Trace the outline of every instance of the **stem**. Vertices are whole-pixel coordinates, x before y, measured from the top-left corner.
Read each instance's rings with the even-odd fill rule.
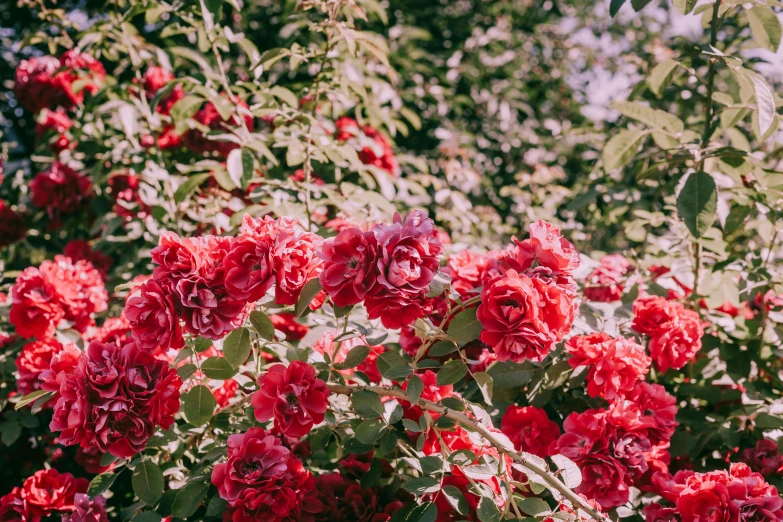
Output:
[[[713,101],[714,81],[716,73],[717,58],[711,57],[707,78],[706,110],[704,130],[702,136],[702,148],[705,148],[710,136],[710,132],[713,114]],[[714,49],[717,44],[717,36],[719,25],[719,11],[722,0],[715,0],[712,13],[711,28],[710,44]],[[705,159],[702,152],[698,170],[703,170],[704,163]]]
[[[585,500],[564,484],[548,470],[531,462],[520,453],[509,449],[497,440],[489,430],[461,412],[456,411],[434,402],[423,399],[419,399],[415,404],[425,410],[437,413],[453,420],[478,433],[497,449],[499,453],[507,455],[543,479],[549,487],[557,491],[570,501],[574,507],[581,509],[597,520],[609,521],[608,517],[591,506]],[[400,389],[380,386],[367,386],[359,385],[355,386],[332,384],[326,384],[332,392],[344,394],[351,394],[358,391],[369,391],[381,396],[394,397],[401,400],[409,401],[406,392]]]

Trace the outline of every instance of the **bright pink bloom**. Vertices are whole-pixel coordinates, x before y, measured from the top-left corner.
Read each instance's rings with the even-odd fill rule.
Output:
[[[623,255],[612,254],[603,257],[600,262],[600,265],[591,272],[586,279],[584,293],[586,298],[593,301],[606,302],[610,302],[620,300],[623,294],[624,287],[626,280],[627,274],[633,270],[633,266]]]

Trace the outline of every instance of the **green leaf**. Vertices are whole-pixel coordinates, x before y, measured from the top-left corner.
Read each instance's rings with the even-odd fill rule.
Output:
[[[634,157],[639,146],[647,135],[646,131],[631,129],[626,129],[611,138],[605,147],[602,153],[602,158],[605,170],[610,171],[625,166]]]
[[[352,394],[351,399],[354,410],[362,417],[377,418],[384,414],[384,407],[378,395],[372,392],[364,390],[361,390]]]
[[[681,14],[686,15],[690,13],[695,7],[699,0],[672,0],[675,7]]]
[[[754,419],[754,423],[757,428],[764,429],[774,429],[783,428],[783,417],[769,414],[769,413],[762,412],[758,413]]]
[[[386,423],[382,420],[376,419],[370,419],[362,422],[355,430],[355,437],[361,442],[367,444],[373,444],[382,436],[387,427]]]
[[[451,321],[447,330],[447,335],[461,345],[463,345],[478,338],[482,330],[482,327],[476,316],[477,308],[472,308],[458,313]]]
[[[490,367],[487,372],[493,379],[494,389],[509,388],[517,388],[529,382],[532,378],[534,369],[528,364],[521,364],[508,361],[497,362]]]
[[[609,12],[611,17],[614,18],[619,11],[621,7],[625,4],[627,0],[611,0]]]
[[[519,508],[526,514],[533,516],[537,516],[547,514],[551,512],[551,508],[545,501],[540,498],[530,497],[521,500],[518,504]]]
[[[109,471],[108,472],[102,473],[94,477],[91,481],[87,492],[91,498],[108,491],[116,479],[119,474]]]
[[[573,461],[561,454],[551,455],[551,458],[560,471],[560,478],[567,487],[573,489],[579,486],[582,481],[582,475],[580,469]]]
[[[227,508],[227,501],[216,495],[209,501],[205,515],[207,517],[220,517]]]
[[[469,511],[469,506],[460,489],[454,486],[448,485],[443,488],[442,493],[448,502],[454,510],[461,515],[467,515]]]
[[[201,366],[202,372],[208,377],[212,379],[225,380],[232,378],[236,373],[236,369],[231,366],[225,357],[210,357],[203,362]]]
[[[427,476],[423,476],[410,479],[403,485],[403,489],[413,494],[420,495],[437,492],[440,488],[440,482],[435,478]]]
[[[770,7],[756,4],[755,6],[745,11],[754,39],[759,46],[774,53],[778,50],[783,32],[783,28],[780,21],[777,16]]]
[[[764,81],[755,75],[750,75],[753,86],[758,109],[758,117],[760,136],[765,136],[767,132],[772,125],[776,114],[774,98],[770,89]]]
[[[170,114],[172,120],[175,124],[192,117],[199,109],[205,100],[202,97],[193,95],[188,95],[176,102],[171,109]]]
[[[201,385],[195,387],[185,394],[182,399],[183,406],[182,409],[188,422],[196,426],[200,426],[206,423],[212,418],[216,405],[216,401],[214,396],[208,387]]]
[[[488,373],[482,372],[477,372],[473,376],[481,392],[485,402],[491,405],[492,403],[493,385],[494,385],[492,377]]]
[[[250,334],[247,328],[242,327],[231,332],[225,339],[223,343],[223,352],[227,361],[233,368],[237,368],[246,361],[251,351],[250,340]]]
[[[751,208],[746,206],[738,205],[734,205],[731,209],[726,219],[724,230],[724,234],[730,234],[739,229],[742,225],[749,214],[750,214]]]
[[[365,361],[370,352],[370,348],[365,345],[359,345],[350,350],[343,362],[335,365],[336,368],[340,370],[351,369],[357,367]]]
[[[648,5],[653,0],[631,0],[631,4],[633,8],[636,12],[638,12]]]
[[[132,522],[159,522],[162,520],[162,516],[154,511],[143,511],[137,515],[132,518]]]
[[[429,356],[436,357],[446,355],[455,351],[458,349],[457,345],[450,341],[444,340],[436,343],[430,347],[428,352]]]
[[[408,399],[412,403],[416,403],[421,396],[424,387],[422,379],[417,375],[413,374],[415,375],[411,375],[407,382],[407,388],[406,390]]]
[[[669,59],[657,64],[650,73],[646,81],[652,92],[658,97],[662,95],[664,90],[671,80],[674,72],[680,64],[678,61]]]
[[[189,518],[195,513],[209,489],[209,484],[199,483],[191,483],[178,491],[172,507],[172,513],[175,517],[185,519]]]
[[[641,122],[653,128],[662,130],[675,134],[684,131],[684,123],[677,117],[663,110],[655,109],[638,102],[621,102],[612,104],[612,108],[627,117]]]
[[[0,424],[0,440],[5,446],[10,446],[18,439],[21,434],[22,428],[17,420],[8,420]]]
[[[254,311],[250,313],[249,319],[253,327],[260,337],[268,341],[275,341],[275,328],[270,318],[264,313],[260,311]]]
[[[437,385],[442,386],[456,383],[464,377],[467,373],[468,369],[461,359],[447,361],[437,374]]]
[[[34,402],[48,394],[51,398],[56,394],[53,392],[49,392],[45,390],[38,390],[25,395],[15,404],[14,409],[18,410]]]
[[[195,189],[201,185],[211,177],[211,173],[203,173],[190,176],[178,187],[174,195],[175,203],[179,204],[187,199]]]
[[[134,492],[139,499],[150,506],[154,506],[158,501],[162,495],[164,490],[164,478],[161,470],[159,466],[150,460],[144,460],[133,470],[132,480],[132,484]]]
[[[307,281],[302,290],[298,300],[295,306],[295,313],[297,317],[301,317],[308,308],[313,299],[322,289],[319,278],[316,277]]]
[[[180,378],[184,381],[194,374],[198,368],[194,364],[188,363],[177,368],[177,373]]]
[[[383,376],[391,380],[398,380],[403,379],[412,373],[412,369],[408,363],[404,358],[394,351],[387,351],[379,356],[376,362],[376,367]]]
[[[249,182],[253,178],[255,170],[255,160],[252,153],[249,149],[243,147],[239,149],[235,149],[230,152],[227,159],[227,170],[230,178],[236,186],[245,189],[249,186]]]
[[[677,198],[677,208],[680,216],[693,236],[700,239],[714,222],[717,208],[717,189],[713,178],[705,172],[695,172],[690,174]]]
[[[493,499],[486,497],[482,497],[476,513],[481,522],[498,522],[502,518],[499,510]]]
[[[204,351],[213,346],[213,341],[209,339],[202,337],[197,337],[194,343],[194,348],[195,352],[200,353]]]

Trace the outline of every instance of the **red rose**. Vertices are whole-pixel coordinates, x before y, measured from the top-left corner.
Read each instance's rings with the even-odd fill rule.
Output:
[[[516,449],[544,457],[550,455],[549,447],[560,435],[560,430],[557,424],[549,419],[544,410],[533,406],[521,407],[510,405],[501,420],[501,430],[513,442]]]
[[[89,327],[94,325],[94,314],[106,311],[108,304],[108,293],[104,285],[102,276],[89,261],[81,260],[75,262],[66,256],[58,255],[51,261],[44,261],[39,268],[41,272],[54,288],[59,296],[61,305],[65,313],[64,319],[73,322],[73,328],[84,333]]]
[[[157,265],[153,270],[153,276],[157,281],[170,280],[174,281],[196,275],[202,264],[199,245],[191,239],[183,239],[171,232],[163,232],[160,237],[158,245],[150,251],[152,261]]]
[[[645,431],[653,444],[659,444],[670,440],[678,423],[675,419],[677,412],[676,398],[669,394],[662,385],[637,382],[630,393],[623,398],[614,401],[609,408],[609,419],[612,424],[629,431]]]
[[[54,513],[66,513],[75,510],[74,496],[79,493],[86,493],[89,483],[86,479],[76,478],[69,473],[60,473],[53,469],[38,471],[32,476],[25,480],[22,489],[21,495],[33,520],[39,520]]]
[[[696,353],[702,348],[701,339],[704,333],[698,314],[694,311],[682,308],[674,324],[660,335],[652,336],[648,346],[650,353],[658,368],[662,373],[666,372],[669,368],[680,369],[695,358]]]
[[[417,319],[427,316],[432,310],[432,300],[426,298],[424,292],[414,296],[403,294],[380,294],[376,296],[368,296],[364,304],[370,319],[380,319],[384,327],[391,329],[399,329],[410,325]]]
[[[584,294],[586,298],[593,301],[606,302],[610,302],[620,300],[623,294],[624,287],[626,276],[633,268],[630,262],[623,255],[613,254],[605,256],[601,259],[600,265],[589,274],[585,282]]]
[[[22,488],[18,487],[14,487],[10,492],[0,498],[0,519],[4,522],[29,522],[33,520],[26,503],[22,495]]]
[[[85,340],[89,341],[96,340],[103,342],[114,342],[119,341],[123,344],[131,339],[130,324],[122,313],[119,317],[110,317],[105,320],[102,326],[93,328],[88,331],[86,335]]]
[[[663,507],[659,504],[654,502],[643,508],[643,512],[645,517],[645,522],[676,522],[678,521],[676,509]]]
[[[25,237],[27,230],[23,216],[14,211],[5,201],[0,200],[0,247],[6,247]]]
[[[323,380],[316,378],[315,368],[301,361],[294,361],[287,367],[280,365],[274,365],[259,380],[259,390],[252,395],[251,402],[255,412],[255,419],[262,423],[274,418],[276,427],[283,433],[291,437],[302,437],[308,433],[314,424],[322,422],[327,406],[327,398],[329,392]]]
[[[65,316],[60,297],[52,284],[37,267],[28,267],[19,276],[10,290],[11,309],[9,319],[16,329],[17,334],[25,338],[34,337],[41,340],[51,337],[57,325]]]
[[[579,461],[592,452],[605,452],[609,442],[607,432],[606,412],[602,410],[589,410],[582,413],[573,412],[565,420],[563,426],[564,433],[549,448],[550,455],[560,453],[572,460]]]
[[[534,263],[554,274],[569,276],[580,264],[579,256],[571,243],[560,235],[559,228],[543,220],[539,220],[529,226],[530,237],[523,241],[513,238],[514,244],[499,260],[509,268],[519,272],[523,272],[535,267]]]
[[[226,463],[215,464],[212,474],[212,483],[217,486],[220,497],[227,501],[231,509],[228,514],[234,522],[276,522],[300,520],[307,520],[306,516],[320,511],[323,507],[316,497],[315,481],[311,474],[303,468],[302,463],[281,443],[280,439],[259,428],[250,428],[246,433],[229,436]]]
[[[150,95],[154,95],[159,90],[166,86],[169,82],[175,79],[175,78],[172,72],[160,66],[151,66],[146,69],[142,79],[142,85],[145,91]]]
[[[226,294],[226,288],[222,285],[209,286],[202,278],[194,280],[180,280],[174,289],[183,308],[184,327],[187,332],[214,340],[220,339],[243,324],[250,310],[245,301],[237,301]]]
[[[318,255],[324,262],[320,277],[321,285],[330,296],[335,305],[341,307],[351,306],[361,302],[374,286],[376,281],[375,265],[377,252],[377,242],[375,236],[372,232],[364,232],[357,228],[349,228],[341,231],[336,237],[325,240]]]
[[[704,521],[725,522],[730,521],[730,505],[731,497],[725,480],[718,476],[694,475],[687,480],[686,487],[680,493],[676,500],[677,510],[683,522],[700,522]]]
[[[200,154],[215,152],[226,158],[231,151],[239,147],[237,143],[230,141],[220,141],[211,139],[199,129],[191,129],[183,135],[184,145],[193,152]],[[242,127],[242,123],[233,111],[227,122],[224,120],[213,103],[208,101],[202,107],[193,117],[198,123],[222,134],[231,132],[232,128]],[[253,130],[253,118],[248,112],[248,106],[244,101],[240,101],[236,104],[243,109],[244,126],[249,130]]]
[[[640,297],[633,304],[633,308],[634,318],[632,322],[632,328],[638,332],[652,336],[660,335],[669,330],[682,309],[682,305],[666,299],[662,297]]]
[[[783,500],[778,496],[762,497],[740,501],[734,500],[733,512],[736,512],[736,521],[741,522],[772,521],[778,522],[783,521]]]
[[[62,522],[108,522],[108,518],[105,507],[105,500],[100,494],[91,499],[87,494],[81,493],[77,493],[74,497],[74,501],[75,507],[73,512],[69,515],[62,516]]]
[[[587,378],[587,392],[592,397],[601,397],[608,401],[621,397],[626,393],[632,390],[637,381],[642,381],[649,368],[651,362],[643,347],[632,341],[622,338],[608,340],[601,344],[603,349],[599,357],[592,361]]]
[[[615,459],[609,456],[593,453],[580,462],[580,467],[582,471],[582,483],[574,490],[578,493],[584,494],[587,498],[593,499],[605,509],[619,506],[626,503],[629,498],[629,487],[627,483],[628,478],[625,473],[624,467]]]
[[[45,390],[57,393],[60,389],[61,385],[75,369],[82,357],[83,353],[74,343],[69,343],[60,351],[54,354],[51,360],[49,368],[45,370],[40,374],[41,388]]]
[[[662,496],[662,497],[670,502],[676,502],[679,495],[685,488],[687,480],[696,473],[690,470],[681,470],[672,475],[666,472],[661,472],[655,473],[652,477],[652,486],[651,491]]]
[[[783,459],[775,442],[765,438],[758,441],[755,447],[743,450],[742,455],[742,460],[746,463],[755,471],[759,472],[765,477],[779,472],[783,466]]]
[[[59,442],[64,445],[97,446],[100,450],[122,458],[130,458],[144,448],[149,438],[158,426],[165,430],[170,427],[179,408],[181,380],[167,362],[156,358],[148,351],[139,349],[134,342],[123,345],[93,341],[70,373],[61,372],[57,377],[60,387],[50,429],[59,433]]]
[[[47,142],[51,143],[53,136],[57,138],[50,146],[54,151],[60,151],[69,147],[70,141],[66,133],[74,124],[63,108],[59,108],[54,111],[46,109],[42,110],[37,119],[35,131],[37,139],[46,138]]]
[[[321,261],[318,257],[318,251],[321,246],[322,238],[314,233],[293,231],[278,232],[275,242],[273,254],[275,279],[275,300],[277,304],[291,305],[296,303],[305,284],[311,279],[318,276],[321,268]]]
[[[229,405],[230,401],[235,397],[237,389],[239,388],[239,383],[233,379],[227,379],[218,387],[211,390],[216,400],[218,408],[223,408]]]
[[[620,432],[613,437],[611,455],[624,465],[627,472],[631,473],[634,477],[640,477],[647,472],[649,468],[646,458],[647,455],[652,449],[650,441],[644,433]]]
[[[64,164],[55,161],[48,170],[38,173],[29,185],[32,203],[39,208],[44,208],[51,219],[58,219],[60,215],[74,212],[79,209],[88,197],[91,185],[90,180]]]
[[[300,340],[306,335],[309,330],[309,327],[296,321],[296,316],[291,313],[283,313],[281,314],[273,314],[269,315],[269,318],[273,324],[275,329],[280,331],[284,334],[287,341],[295,341]]]
[[[503,277],[484,287],[481,294],[481,303],[477,311],[477,316],[482,325],[481,340],[494,348],[499,360],[511,360],[515,362],[521,362],[528,359],[535,361],[542,361],[554,347],[569,331],[576,312],[576,304],[572,295],[556,284],[547,283],[544,279],[537,277],[532,278],[509,269]]]
[[[262,298],[274,282],[273,275],[273,262],[271,254],[272,244],[270,240],[262,240],[244,236],[235,239],[232,243],[225,261],[225,286],[232,299],[254,302]]]
[[[140,349],[153,350],[159,347],[168,348],[182,348],[184,344],[179,321],[172,296],[154,280],[148,280],[139,288],[139,293],[129,298],[123,312],[130,325],[133,337]]]
[[[34,341],[25,345],[20,355],[16,360],[16,364],[19,375],[17,382],[17,390],[22,395],[26,395],[41,388],[41,383],[39,379],[42,373],[50,368],[50,364],[54,356],[58,353],[63,350],[62,344],[58,341],[54,339],[48,339],[43,341]]]
[[[454,255],[450,256],[447,262],[447,266],[442,271],[451,277],[451,287],[464,299],[471,297],[471,291],[482,286],[488,281],[490,272],[494,268],[495,262],[489,255],[468,250],[464,250]]]
[[[96,93],[103,84],[106,76],[105,70],[102,64],[87,53],[80,53],[75,50],[68,50],[59,58],[64,70],[60,71],[56,76],[70,100],[71,105],[82,104],[86,92],[91,95]],[[78,82],[80,87],[74,89],[74,84]]]
[[[41,56],[22,61],[17,68],[15,75],[14,93],[21,106],[31,112],[36,113],[45,108],[69,104],[69,99],[59,83],[55,79],[55,74],[60,67],[60,61],[52,56]]]
[[[128,220],[137,215],[142,218],[150,211],[150,207],[142,201],[139,192],[139,188],[141,181],[140,177],[125,171],[112,174],[109,178],[109,195],[114,202],[113,211]]]
[[[571,367],[575,368],[592,364],[600,358],[605,348],[604,343],[613,339],[608,334],[601,332],[597,332],[584,335],[573,336],[565,342],[565,349],[571,356],[568,360]]]

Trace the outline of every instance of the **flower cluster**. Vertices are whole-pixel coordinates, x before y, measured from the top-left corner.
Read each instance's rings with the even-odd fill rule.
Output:
[[[431,306],[431,300],[426,297],[430,284],[438,270],[442,245],[432,220],[423,211],[412,211],[404,221],[396,214],[392,225],[380,224],[367,231],[353,227],[344,229],[335,237],[326,240],[319,254],[323,260],[323,269],[320,276],[321,285],[336,306],[345,307],[354,305],[363,301],[370,319],[380,319],[385,327],[395,329],[405,326],[426,315]]]
[[[53,469],[38,471],[24,481],[22,487],[14,487],[11,492],[0,498],[0,520],[11,522],[38,522],[44,518],[60,515],[64,522],[108,522],[103,497],[99,495],[92,499],[86,494],[89,484],[86,479],[76,478],[69,473],[60,473]]]
[[[17,383],[17,390],[22,396],[33,392],[41,388],[40,376],[44,372],[50,369],[52,359],[64,349],[63,345],[57,340],[53,338],[49,338],[41,341],[37,340],[29,343],[24,346],[20,354],[15,361],[18,373]]]
[[[500,256],[496,264],[500,275],[483,287],[477,316],[483,327],[480,339],[493,348],[499,360],[519,362],[526,360],[541,361],[569,331],[577,311],[577,288],[571,274],[579,264],[579,256],[570,243],[560,235],[557,228],[543,220],[530,225],[530,237],[522,242],[514,238],[515,244]]]
[[[561,433],[559,426],[551,420],[543,409],[532,406],[520,407],[512,404],[507,409],[501,420],[501,430],[512,442],[516,449],[542,457],[549,456],[551,444],[558,439]]]
[[[783,521],[783,502],[776,488],[765,481],[761,474],[753,472],[748,466],[742,463],[731,464],[730,471],[721,470],[702,473],[690,471],[679,471],[673,476],[667,473],[658,473],[652,478],[658,492],[672,507],[665,507],[658,503],[653,503],[644,508],[646,522],[697,522],[705,520],[746,522],[759,521],[767,521],[776,522]]]
[[[142,450],[157,427],[168,429],[174,421],[174,415],[179,411],[181,379],[166,361],[154,357],[152,353],[141,349],[133,342],[126,343],[91,341],[85,354],[71,344],[52,359],[51,369],[41,375],[43,389],[57,393],[50,429],[59,433],[59,442],[64,445],[96,446],[100,450],[122,458],[129,458]]]
[[[576,336],[566,341],[566,349],[571,356],[568,361],[571,367],[588,366],[589,370],[587,377],[587,392],[592,397],[601,397],[606,400],[613,400],[624,395],[632,390],[638,381],[642,381],[649,370],[651,361],[642,346],[630,340],[623,338],[612,338],[603,332],[593,334]]]
[[[268,217],[258,220],[245,216],[240,235],[236,237],[205,236],[183,239],[172,233],[163,233],[158,246],[151,253],[155,267],[152,278],[142,284],[137,294],[128,299],[124,312],[132,328],[133,337],[142,349],[179,348],[184,345],[180,323],[182,317],[186,332],[212,339],[220,339],[243,323],[252,303],[260,299],[275,284],[275,302],[286,305],[295,304],[305,284],[318,275],[321,263],[316,254],[323,239],[307,231],[291,218],[272,219]]]
[[[217,487],[220,497],[227,501],[229,508],[224,519],[230,519],[234,522],[251,522],[315,521],[315,515],[323,510],[323,506],[318,497],[315,479],[309,471],[305,470],[300,460],[282,443],[281,439],[259,428],[251,428],[244,433],[232,435],[228,438],[227,461],[215,465],[212,474],[212,483]]]
[[[36,114],[44,108],[52,109],[58,107],[69,108],[83,102],[85,93],[94,94],[102,87],[107,73],[102,64],[89,55],[71,50],[66,52],[58,59],[52,56],[35,57],[22,61],[16,71],[14,91],[21,106]]]
[[[338,473],[328,473],[316,477],[316,485],[318,497],[322,507],[320,511],[314,514],[314,521],[319,522],[331,522],[337,520],[351,521],[356,520],[371,522],[388,522],[396,511],[403,507],[403,501],[408,499],[392,498],[391,500],[383,498],[377,488],[363,488],[356,480]],[[347,458],[340,463],[342,467]]]
[[[632,324],[633,329],[650,337],[648,348],[653,361],[661,372],[666,372],[669,368],[680,369],[695,358],[702,345],[701,341],[704,331],[697,312],[685,308],[683,304],[660,297],[641,297],[635,301],[633,306],[634,318]]]
[[[566,418],[563,427],[564,432],[549,448],[550,454],[560,453],[577,463],[582,472],[583,481],[576,491],[594,500],[605,509],[621,505],[628,501],[630,486],[644,487],[653,472],[667,469],[670,458],[667,449],[677,424],[675,417],[677,410],[674,397],[670,396],[661,385],[638,382],[627,395],[615,399],[607,409],[591,409],[581,413],[573,413]]]
[[[39,340],[45,340],[51,337],[61,320],[68,321],[74,329],[84,333],[94,322],[94,315],[107,309],[108,295],[101,276],[91,263],[83,260],[74,262],[70,258],[57,255],[53,261],[45,261],[38,267],[27,267],[15,282],[10,291],[11,308],[9,320],[16,328],[16,334],[27,338],[34,337]]]
[[[620,300],[622,296],[628,275],[633,269],[633,265],[624,256],[617,254],[611,254],[603,257],[600,262],[600,265],[591,272],[586,279],[584,289],[584,295],[588,300],[602,302],[610,302]]]

